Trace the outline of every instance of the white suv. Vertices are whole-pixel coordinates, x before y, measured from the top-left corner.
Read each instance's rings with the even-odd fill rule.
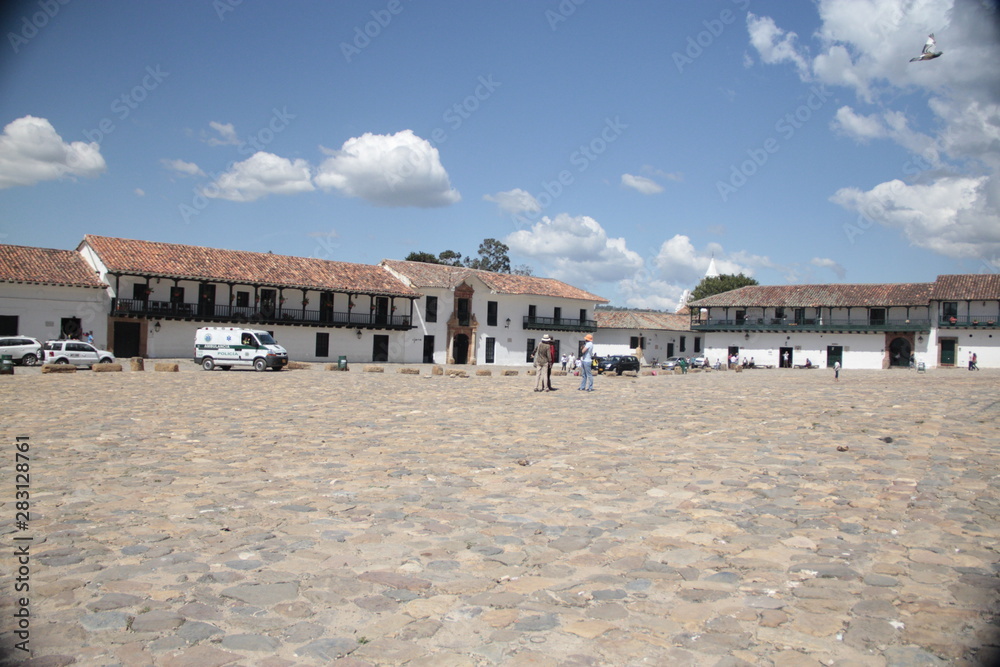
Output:
[[[37,339],[24,336],[9,336],[7,337],[0,337],[0,356],[5,355],[10,355],[14,363],[19,363],[25,366],[32,366],[40,362],[42,345]]]
[[[55,340],[46,342],[43,347],[44,363],[67,364],[72,364],[80,366],[91,366],[96,363],[112,363],[116,360],[111,352],[99,349],[88,343],[72,340]]]

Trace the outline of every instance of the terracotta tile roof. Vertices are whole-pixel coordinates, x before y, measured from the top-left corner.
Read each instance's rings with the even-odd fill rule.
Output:
[[[596,310],[595,315],[598,329],[660,330],[679,331],[686,331],[690,329],[690,316],[686,315],[651,311],[633,310]]]
[[[758,307],[779,306],[790,307],[917,306],[929,304],[932,283],[903,283],[899,284],[830,284],[822,285],[748,286],[695,301],[689,302],[688,306],[700,308],[711,307]]]
[[[964,274],[962,275],[939,275],[933,286],[930,298],[934,300],[947,300],[951,301],[966,300],[995,300],[1000,299],[1000,274]]]
[[[407,278],[416,289],[432,287],[451,288],[460,284],[467,278],[474,275],[493,291],[503,294],[549,296],[582,300],[599,303],[608,303],[606,299],[554,279],[497,273],[461,267],[401,260],[383,260],[381,264]]]
[[[112,273],[255,284],[282,287],[294,287],[355,293],[397,296],[417,296],[416,292],[378,266],[246,251],[217,249],[204,247],[86,235],[83,242],[90,245]]]
[[[106,288],[105,284],[101,281],[79,253],[74,251],[11,245],[0,245],[0,282],[38,284],[96,288]]]

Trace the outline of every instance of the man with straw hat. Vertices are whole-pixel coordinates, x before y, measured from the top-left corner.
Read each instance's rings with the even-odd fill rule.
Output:
[[[536,371],[537,378],[535,392],[550,391],[549,371],[552,363],[552,354],[551,337],[546,333],[537,345],[534,352],[534,364]]]

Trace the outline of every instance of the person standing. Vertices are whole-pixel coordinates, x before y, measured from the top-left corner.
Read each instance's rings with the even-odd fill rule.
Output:
[[[568,358],[566,354],[561,355],[561,368],[564,373],[567,369],[567,366]]]
[[[547,390],[552,391],[551,375],[553,366],[554,366],[558,358],[554,340],[549,337],[549,344],[550,350],[549,359],[549,363],[546,370],[547,378]],[[545,338],[543,335],[543,342]]]
[[[552,348],[550,344],[551,339],[549,335],[545,334],[537,345],[534,352],[534,364],[537,377],[535,391],[537,392],[550,390],[549,375],[551,364],[551,354]]]
[[[593,350],[593,338],[592,334],[588,334],[584,337],[585,342],[582,348],[580,357],[581,361],[581,382],[579,390],[586,391],[593,391],[593,376],[592,372]]]
[[[836,361],[833,367],[835,376],[835,381],[839,381],[839,376],[841,368],[841,364],[839,360],[837,361]]]

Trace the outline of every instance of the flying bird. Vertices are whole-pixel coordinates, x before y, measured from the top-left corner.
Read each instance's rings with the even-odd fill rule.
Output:
[[[936,43],[933,32],[931,33],[923,48],[921,55],[910,59],[910,62],[930,60],[941,56],[943,52],[939,51],[935,51]]]

